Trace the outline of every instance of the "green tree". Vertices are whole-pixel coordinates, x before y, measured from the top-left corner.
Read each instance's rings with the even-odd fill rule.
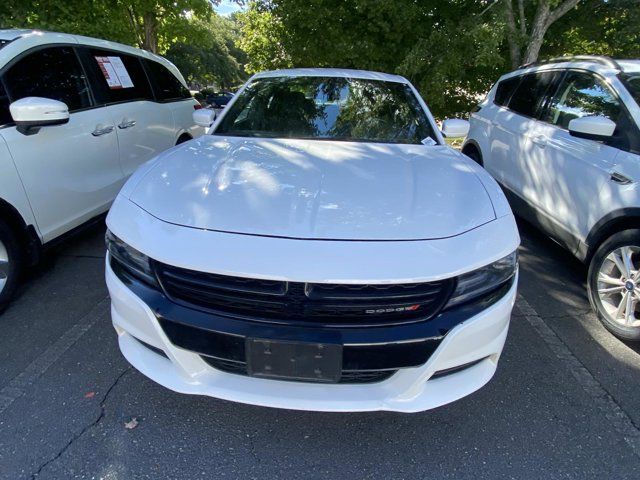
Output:
[[[457,0],[448,2],[401,0],[390,2],[378,0],[353,0],[346,2],[335,0],[271,0],[253,2],[245,15],[240,45],[248,50],[251,70],[274,68],[292,65],[298,67],[338,67],[377,70],[405,75],[418,86],[437,116],[442,116],[469,111],[471,105],[477,102],[479,92],[485,91],[504,68],[502,45],[504,38],[504,23],[494,22],[493,16],[478,17],[486,4],[475,0]]]
[[[14,0],[4,0],[0,5],[0,24],[5,27],[21,27],[46,29],[93,36],[135,45],[155,53],[164,53],[178,36],[185,33],[189,29],[191,17],[206,18],[212,13],[212,3],[208,0]]]
[[[202,84],[217,83],[225,87],[236,84],[243,76],[242,67],[233,55],[238,55],[242,63],[246,61],[244,53],[237,47],[238,27],[234,22],[216,15],[211,6],[218,1],[200,0],[4,0],[0,5],[0,27],[38,28],[91,36],[136,46],[167,56],[177,64],[189,82]]]
[[[212,3],[207,0],[115,0],[116,7],[124,10],[130,26],[135,35],[138,46],[154,53],[165,52],[175,40],[175,36],[184,35],[185,32],[190,31],[190,18],[207,18],[212,12]]]
[[[589,0],[559,21],[551,28],[541,52],[542,56],[546,57],[570,54],[577,55],[584,54],[607,55],[618,58],[640,58],[640,0],[610,0],[606,2],[599,0]]]
[[[254,73],[261,70],[291,67],[292,63],[289,55],[285,50],[283,43],[285,35],[285,27],[278,17],[258,2],[252,2],[246,12],[236,14],[236,20],[239,26],[240,39],[238,45],[246,54],[248,59],[245,68],[248,73]]]
[[[236,41],[237,33],[232,21],[214,14],[212,14],[208,20],[192,18],[188,38],[179,38],[173,42],[166,53],[166,57],[178,67],[189,83],[193,85],[204,86],[216,83],[221,87],[227,89],[237,84],[245,75],[242,67],[232,53]]]
[[[452,0],[445,2],[437,0],[397,0],[393,2],[375,0],[254,0],[242,20],[240,44],[249,54],[251,71],[287,66],[318,67],[328,66],[377,70],[405,75],[417,86],[437,117],[467,114],[500,75],[524,62],[535,61],[540,55],[544,57],[573,53],[596,53],[638,57],[640,2],[635,0]]]
[[[102,38],[127,44],[136,44],[136,37],[123,13],[114,12],[115,3],[103,0],[3,0],[0,4],[0,28],[33,28],[65,32]]]
[[[531,63],[537,60],[546,34],[550,27],[577,6],[580,0],[537,0],[533,2],[525,2],[525,0],[517,0],[517,16],[514,12],[514,0],[502,0],[508,34],[506,38],[509,48],[512,68],[516,68],[522,63]]]

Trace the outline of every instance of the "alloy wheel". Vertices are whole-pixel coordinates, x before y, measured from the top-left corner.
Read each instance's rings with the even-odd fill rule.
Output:
[[[640,299],[640,247],[634,246],[622,246],[609,253],[604,259],[598,271],[597,281],[597,293],[602,309],[602,313],[610,321],[626,327],[635,327],[640,326],[640,314],[637,310]]]
[[[3,291],[8,281],[9,269],[9,260],[8,251],[4,243],[0,239],[0,294]]]

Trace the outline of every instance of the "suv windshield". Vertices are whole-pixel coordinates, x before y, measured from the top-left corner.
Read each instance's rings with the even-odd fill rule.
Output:
[[[635,100],[638,105],[640,105],[640,73],[635,73],[633,74],[626,74],[623,76],[623,80],[627,88]]]
[[[258,79],[248,85],[228,110],[214,134],[247,137],[287,138],[416,144],[427,137],[436,138],[426,114],[408,85],[396,82],[338,77],[273,77]]]

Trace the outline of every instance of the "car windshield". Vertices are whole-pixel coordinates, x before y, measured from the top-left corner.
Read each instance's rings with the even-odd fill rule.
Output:
[[[355,78],[333,77],[273,77],[257,79],[247,86],[226,113],[213,135],[250,137],[287,138],[365,142],[416,144],[427,138],[436,139],[429,120],[410,87],[403,83]]]
[[[634,98],[637,104],[640,105],[640,73],[635,73],[633,74],[626,74],[623,78],[626,86],[629,91]]]

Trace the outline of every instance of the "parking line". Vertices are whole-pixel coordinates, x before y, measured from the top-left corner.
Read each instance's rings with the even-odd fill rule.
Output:
[[[66,331],[58,340],[49,347],[32,362],[19,374],[15,377],[4,387],[0,391],[0,414],[10,406],[14,401],[23,396],[27,388],[34,384],[36,380],[90,329],[97,322],[100,317],[100,313],[109,302],[109,297],[107,296],[97,304],[73,326]]]
[[[525,318],[560,361],[564,363],[589,397],[631,448],[636,455],[640,458],[640,432],[631,419],[584,365],[580,361],[560,338],[547,324],[537,312],[526,300],[522,295],[518,294],[516,305]]]

